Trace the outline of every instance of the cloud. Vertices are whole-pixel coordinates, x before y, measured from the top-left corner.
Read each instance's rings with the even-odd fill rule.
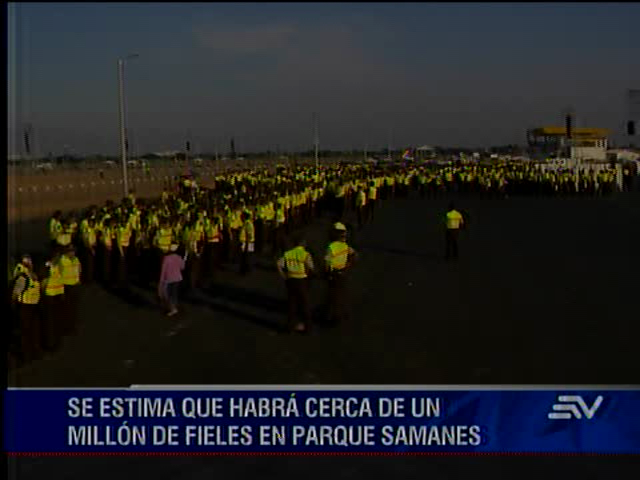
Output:
[[[298,31],[297,27],[293,25],[282,24],[280,25],[269,25],[253,27],[247,27],[231,29],[227,27],[213,29],[196,28],[195,33],[196,37],[200,44],[210,49],[233,54],[250,54],[276,50],[289,45]]]

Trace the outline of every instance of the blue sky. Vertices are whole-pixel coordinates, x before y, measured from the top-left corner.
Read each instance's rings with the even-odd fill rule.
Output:
[[[189,131],[197,150],[227,149],[232,134],[240,151],[274,148],[299,149],[313,143],[311,112],[319,112],[321,145],[328,148],[384,147],[390,140],[395,148],[420,144],[474,146],[524,142],[524,131],[531,126],[561,123],[562,110],[570,105],[576,109],[579,125],[611,128],[620,140],[626,116],[625,90],[640,87],[640,43],[638,35],[640,5],[631,3],[497,4],[274,3],[26,3],[9,5],[9,149],[21,153],[19,137],[26,123],[33,124],[35,149],[43,153],[64,151],[111,153],[118,151],[117,59],[135,51],[141,56],[126,65],[128,120],[133,142],[141,152],[180,149]]]

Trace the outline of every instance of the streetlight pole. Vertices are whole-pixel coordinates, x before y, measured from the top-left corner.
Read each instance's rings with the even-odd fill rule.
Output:
[[[313,114],[314,132],[314,141],[315,153],[314,151],[315,157],[315,164],[316,174],[318,170],[319,158],[319,136],[318,129],[317,114],[315,113]]]
[[[138,57],[138,54],[132,54],[122,59],[118,59],[118,74],[119,96],[119,112],[120,134],[121,159],[122,163],[123,191],[123,197],[127,196],[129,191],[128,186],[127,163],[127,148],[126,129],[125,106],[124,77],[124,64],[126,60]]]

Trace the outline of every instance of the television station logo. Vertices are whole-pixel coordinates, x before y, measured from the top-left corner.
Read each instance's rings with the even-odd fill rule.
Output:
[[[574,395],[558,395],[557,402],[552,407],[552,412],[548,413],[548,419],[556,420],[561,419],[581,419],[584,417],[589,420],[593,418],[596,412],[600,407],[603,401],[603,396],[598,396],[589,408],[582,396]]]

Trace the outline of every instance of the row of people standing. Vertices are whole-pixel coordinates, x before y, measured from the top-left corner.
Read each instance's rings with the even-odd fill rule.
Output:
[[[52,354],[59,350],[65,337],[75,335],[80,325],[77,309],[80,298],[80,290],[82,266],[72,246],[62,250],[58,249],[45,264],[39,267],[35,265],[30,255],[23,255],[20,262],[14,269],[10,286],[11,317],[7,323],[10,351],[19,364],[25,365],[48,354]]]

